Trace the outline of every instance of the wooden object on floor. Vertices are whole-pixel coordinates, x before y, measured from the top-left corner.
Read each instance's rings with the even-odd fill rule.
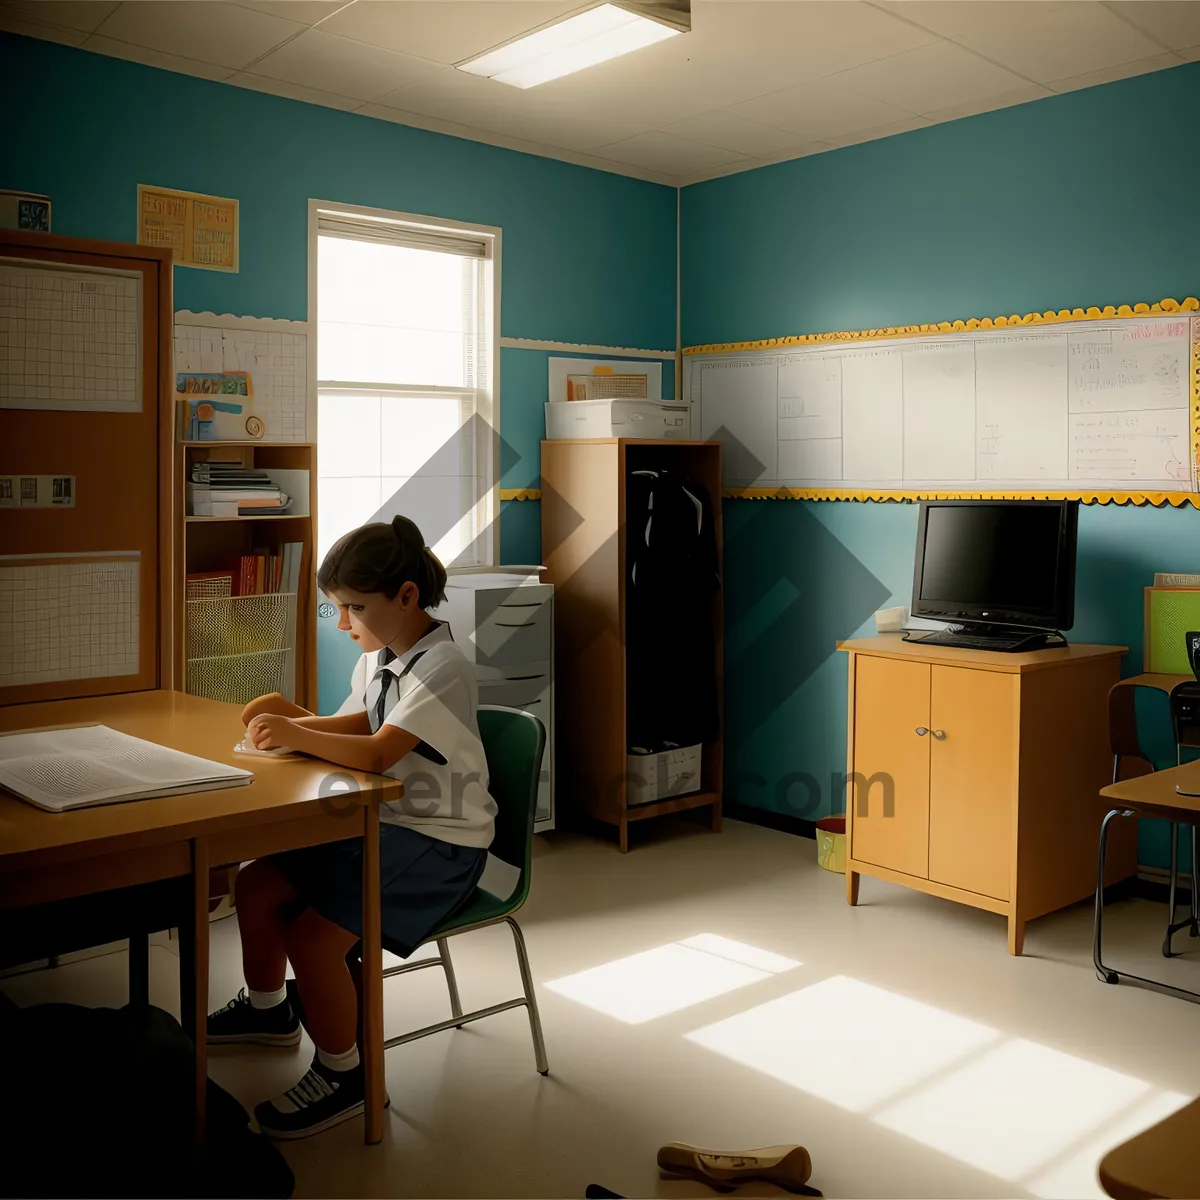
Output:
[[[1095,885],[1095,858],[1101,821],[1108,808],[1098,795],[1111,776],[1105,699],[1118,676],[1123,647],[1079,645],[1024,653],[1006,653],[921,645],[892,635],[843,642],[849,661],[847,836],[847,901],[857,903],[861,873],[1007,916],[1010,954],[1021,954],[1026,922],[1091,896]],[[1136,872],[1136,831],[1132,826],[1114,834],[1106,883],[1114,883]]]
[[[629,472],[658,465],[695,479],[708,490],[715,527],[719,571],[723,553],[721,499],[721,449],[719,443],[617,439],[560,439],[541,442],[543,579],[555,586],[557,793],[562,809],[618,827],[621,852],[628,851],[629,824],[664,814],[705,807],[711,808],[713,830],[720,830],[723,759],[723,719],[716,741],[703,745],[700,792],[640,805],[627,804],[626,665],[625,661],[626,483]],[[719,589],[711,605],[711,621],[719,712],[722,692],[723,594]]]
[[[354,778],[358,790],[328,793],[330,765],[316,759],[254,760],[251,785],[49,814],[0,791],[0,909],[11,909],[174,877],[193,880],[193,923],[181,930],[181,1010],[185,1029],[196,1045],[197,1125],[201,1125],[207,1062],[204,1018],[208,1010],[209,868],[233,864],[280,851],[365,835],[364,898],[366,955],[381,964],[378,843],[378,804],[402,799],[404,786],[390,778],[336,768],[341,779]],[[244,766],[249,762],[232,751],[243,732],[238,707],[171,691],[148,691],[108,697],[0,708],[0,733],[94,722],[209,759]],[[382,1138],[382,969],[367,979],[364,1059],[367,1087],[366,1141],[373,1144]]]
[[[1196,1100],[1165,1119],[1108,1152],[1099,1165],[1099,1180],[1106,1193],[1115,1200],[1189,1200],[1200,1195],[1200,1155],[1195,1151],[1200,1139],[1200,1100]]]
[[[174,666],[182,691],[243,704],[264,693],[279,692],[311,712],[317,708],[316,619],[316,560],[317,480],[315,443],[223,441],[174,442],[174,486],[177,521],[177,556],[175,568],[176,622],[180,633],[174,648]],[[243,466],[264,472],[305,473],[307,498],[294,515],[213,517],[188,515],[187,488],[194,465],[209,461],[239,461]],[[289,541],[302,546],[296,602],[266,587],[267,595],[223,600],[188,600],[187,575],[235,569],[238,557],[262,552],[278,555]],[[213,614],[228,626],[228,637],[214,637],[199,633],[200,621]]]
[[[90,665],[86,677],[11,682],[0,676],[0,704],[16,704],[175,686],[175,609],[172,595],[175,527],[171,474],[172,410],[172,274],[170,250],[9,230],[0,230],[0,256],[8,265],[71,272],[104,281],[136,279],[139,290],[141,412],[72,410],[61,408],[0,408],[0,474],[22,476],[74,476],[73,506],[4,508],[0,521],[0,551],[5,569],[28,566],[58,571],[51,585],[60,591],[73,587],[64,574],[109,555],[110,570],[130,570],[136,560],[137,671],[108,675],[105,663]],[[117,585],[79,579],[98,593],[90,597],[106,656],[120,644],[119,633],[106,628],[98,615],[109,611],[119,628],[123,615],[117,608]],[[84,329],[98,318],[97,308],[110,301],[100,292],[80,292]],[[62,330],[63,349],[51,343],[47,332],[48,371],[63,366],[68,334]],[[88,394],[88,368],[81,361],[69,382]],[[28,629],[38,614],[15,614],[17,629]],[[91,655],[93,638],[83,633],[80,654]],[[82,404],[91,394],[74,398]]]

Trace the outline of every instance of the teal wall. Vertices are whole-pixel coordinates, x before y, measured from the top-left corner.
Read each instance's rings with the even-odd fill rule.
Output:
[[[683,345],[1161,299],[1200,294],[1200,246],[1188,236],[1186,215],[1200,185],[1190,114],[1200,99],[1200,65],[1190,65],[687,187],[680,198]],[[728,785],[743,803],[810,816],[841,810],[841,797],[831,794],[830,775],[844,767],[846,685],[844,659],[833,650],[835,639],[872,631],[875,608],[910,602],[916,511],[914,505],[726,501]],[[1158,570],[1200,571],[1200,514],[1194,510],[1086,507],[1081,514],[1075,640],[1130,645],[1124,671],[1133,673],[1141,659],[1141,590]],[[1143,821],[1142,862],[1165,865],[1165,830]],[[1147,736],[1163,751],[1165,711],[1146,711]]]
[[[0,104],[5,115],[0,151],[0,185],[50,195],[55,234],[129,242],[136,240],[136,187],[139,182],[238,198],[240,205],[240,270],[236,275],[181,268],[175,271],[175,308],[296,319],[307,317],[308,199],[317,199],[396,210],[502,227],[501,333],[508,337],[660,349],[674,348],[676,333],[676,192],[672,188],[167,72],[0,32]],[[509,447],[502,487],[535,483],[547,388],[546,352],[505,349],[500,357],[500,434]],[[507,562],[537,562],[540,556],[539,505],[505,503],[501,515],[501,556]],[[319,627],[322,709],[338,704],[354,654],[348,642],[322,621]]]

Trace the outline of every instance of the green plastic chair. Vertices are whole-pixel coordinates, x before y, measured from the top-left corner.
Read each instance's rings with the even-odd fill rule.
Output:
[[[478,724],[489,773],[489,789],[497,808],[494,839],[489,852],[520,871],[519,883],[510,897],[504,901],[478,886],[467,902],[442,923],[423,945],[436,941],[439,955],[386,968],[384,978],[439,965],[445,972],[453,1017],[384,1041],[384,1050],[518,1007],[527,1007],[538,1073],[547,1075],[549,1068],[524,937],[514,915],[526,901],[530,885],[532,845],[538,785],[546,740],[546,729],[537,717],[518,710],[496,706],[479,706]],[[523,985],[524,996],[464,1014],[448,946],[448,938],[504,922],[512,931]],[[385,934],[383,948],[397,954]]]

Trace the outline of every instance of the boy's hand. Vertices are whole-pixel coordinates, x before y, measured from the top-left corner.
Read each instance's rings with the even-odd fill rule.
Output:
[[[247,735],[256,749],[266,750],[289,745],[289,732],[294,724],[291,718],[272,714],[260,714],[251,720],[247,729]]]

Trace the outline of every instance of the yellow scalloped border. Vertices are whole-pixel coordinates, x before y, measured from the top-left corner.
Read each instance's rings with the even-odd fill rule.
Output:
[[[704,345],[683,348],[683,355],[742,352],[782,348],[792,346],[823,344],[949,333],[1044,325],[1085,320],[1128,318],[1147,315],[1165,315],[1200,311],[1200,300],[1190,296],[1181,303],[1167,297],[1157,303],[1068,309],[990,318],[975,318],[930,324],[902,326],[865,330],[799,335],[754,341]]]
[[[924,336],[935,334],[1026,327],[1087,320],[1104,320],[1200,312],[1200,300],[1188,296],[1182,303],[1167,297],[1157,303],[1068,309],[997,317],[843,332],[791,336],[757,341],[705,345],[683,348],[682,355],[736,353],[812,345]],[[1120,491],[1014,492],[988,492],[968,490],[930,492],[815,488],[730,488],[723,491],[725,498],[895,502],[953,498],[965,496],[992,499],[1029,499],[1052,498],[1078,499],[1091,504],[1124,504],[1200,508],[1200,496],[1195,492],[1124,492]],[[1193,320],[1191,333],[1192,423],[1191,453],[1194,490],[1200,481],[1200,320]]]
[[[541,501],[541,490],[537,488],[530,488],[508,489],[501,488],[499,492],[501,501]]]
[[[846,501],[857,502],[914,502],[922,500],[955,499],[968,495],[973,498],[997,500],[1018,499],[1064,499],[1079,500],[1086,504],[1188,507],[1200,508],[1200,495],[1187,492],[1047,491],[897,491],[869,489],[850,489],[769,487],[765,488],[728,488],[723,490],[722,496],[729,499]]]

